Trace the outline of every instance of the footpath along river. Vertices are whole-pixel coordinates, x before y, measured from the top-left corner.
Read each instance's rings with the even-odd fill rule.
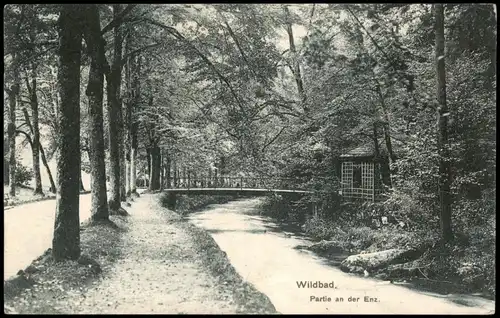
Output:
[[[410,314],[493,314],[495,305],[493,301],[470,295],[444,295],[414,290],[385,281],[360,277],[345,273],[339,269],[328,265],[326,260],[307,252],[294,249],[294,246],[308,244],[307,239],[286,232],[273,230],[273,223],[267,218],[259,215],[258,207],[261,199],[243,199],[224,204],[212,205],[203,211],[189,216],[191,223],[208,230],[222,250],[226,252],[230,261],[241,276],[270,298],[277,310],[284,314],[319,313]],[[316,282],[329,283],[333,282],[334,288],[310,288],[298,287],[299,282]]]

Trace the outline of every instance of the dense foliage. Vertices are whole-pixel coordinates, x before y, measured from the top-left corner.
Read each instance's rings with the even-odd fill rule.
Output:
[[[496,93],[496,7],[490,4],[324,4],[285,5],[281,4],[197,4],[83,5],[77,9],[82,18],[77,51],[82,56],[71,61],[81,69],[80,79],[71,84],[60,77],[70,58],[55,49],[66,29],[61,18],[65,5],[7,5],[4,10],[5,68],[4,130],[8,136],[11,179],[23,178],[22,166],[15,166],[16,136],[23,138],[21,146],[31,145],[36,186],[41,185],[38,153],[51,179],[53,191],[55,186],[47,161],[65,154],[60,143],[62,115],[63,83],[79,106],[80,149],[72,149],[80,155],[81,168],[93,176],[94,215],[107,219],[106,190],[111,190],[110,209],[117,211],[121,202],[134,193],[138,179],[145,180],[152,191],[171,186],[180,179],[224,175],[289,177],[281,186],[312,189],[315,193],[293,202],[277,196],[268,199],[267,210],[278,219],[303,224],[315,238],[331,238],[331,227],[372,227],[373,220],[385,216],[410,234],[441,231],[443,239],[453,246],[465,236],[463,258],[478,259],[484,274],[491,268],[493,258],[485,244],[495,243],[496,147]],[[386,195],[383,202],[359,203],[346,202],[338,193],[340,156],[353,148],[369,144],[390,161],[383,186]],[[451,211],[451,222],[447,219],[445,211]]]

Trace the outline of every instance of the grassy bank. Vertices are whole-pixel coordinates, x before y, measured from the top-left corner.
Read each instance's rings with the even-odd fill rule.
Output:
[[[223,204],[235,199],[235,196],[222,196],[200,195],[191,196],[183,195],[175,195],[175,197],[169,193],[165,193],[160,198],[162,206],[173,210],[181,215],[185,215],[191,213],[198,212],[206,207],[211,204]],[[175,201],[175,207],[171,206],[174,199]]]
[[[4,307],[6,313],[33,314],[41,313],[48,314],[55,314],[73,312],[73,308],[77,305],[66,301],[67,293],[82,294],[92,285],[97,283],[102,275],[108,272],[121,252],[120,246],[123,234],[127,231],[127,219],[120,216],[109,217],[113,223],[90,226],[82,226],[80,235],[82,255],[78,261],[70,261],[54,262],[49,249],[15,277],[4,282]]]
[[[314,218],[302,202],[287,202],[281,198],[269,197],[262,206],[263,213],[281,222],[285,217],[292,222],[299,219],[297,215],[307,216],[301,225],[306,235],[318,243],[308,248],[325,257],[334,258],[341,254],[360,254],[376,252],[392,249],[413,250],[420,250],[418,258],[402,264],[390,265],[371,272],[372,276],[393,281],[404,280],[432,286],[435,291],[444,292],[469,292],[480,293],[489,298],[495,298],[495,219],[481,226],[457,227],[453,243],[444,244],[440,242],[438,228],[431,220],[426,227],[408,226],[413,224],[406,218],[404,223],[390,218],[386,225],[381,222],[373,222],[375,217],[374,212],[387,208],[387,206],[368,204],[341,204],[335,215],[322,213]],[[380,212],[384,215],[393,215],[386,212]]]
[[[12,197],[8,196],[8,191],[9,191],[8,187],[4,185],[4,209],[6,209],[23,204],[36,202],[55,199],[57,194],[50,192],[48,188],[44,189],[44,195],[34,194],[34,189],[30,187],[26,186],[16,186],[16,196]],[[86,194],[90,193],[90,191],[81,191],[80,194]]]
[[[179,224],[193,239],[196,251],[201,259],[203,264],[210,272],[233,295],[238,308],[238,313],[243,314],[271,314],[276,313],[276,310],[267,296],[258,291],[254,286],[244,281],[231,264],[225,252],[221,250],[215,241],[206,231],[187,222],[180,222]],[[198,211],[211,204],[228,202],[235,197],[209,196],[178,196],[177,207],[176,212],[182,216],[194,212]],[[167,206],[168,201],[167,194],[161,197],[162,205]]]

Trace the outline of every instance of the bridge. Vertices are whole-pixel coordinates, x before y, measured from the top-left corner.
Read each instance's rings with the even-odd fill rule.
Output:
[[[270,194],[268,193],[285,194],[305,194],[312,193],[312,191],[301,189],[296,186],[298,180],[293,178],[279,178],[269,177],[265,178],[259,177],[226,176],[211,178],[187,178],[176,180],[172,186],[162,190],[167,193],[176,194],[203,195],[247,195],[252,196]]]
[[[168,207],[175,210],[177,195],[227,195],[250,196],[259,196],[266,195],[271,193],[295,197],[313,193],[318,191],[309,190],[298,187],[302,180],[298,178],[262,177],[248,177],[234,176],[212,177],[192,178],[189,176],[182,178],[175,178],[172,187],[167,179],[167,187],[161,190],[169,194],[168,203]],[[313,201],[312,210],[315,216],[317,213],[317,204]]]

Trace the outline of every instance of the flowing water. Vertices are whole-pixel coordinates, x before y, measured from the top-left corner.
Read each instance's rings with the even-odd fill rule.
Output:
[[[470,295],[449,294],[445,295],[415,290],[385,281],[348,274],[332,266],[345,256],[340,255],[338,260],[327,260],[306,251],[295,249],[296,245],[308,245],[307,238],[282,230],[268,218],[260,215],[259,210],[260,199],[243,199],[224,204],[212,205],[202,212],[190,215],[189,219],[192,223],[209,231],[222,250],[226,252],[232,264],[241,276],[270,298],[277,310],[282,313],[321,313],[406,314],[410,313],[431,314],[494,314],[494,301]],[[329,287],[319,288],[319,284],[301,287],[308,282],[312,283],[319,282]]]

